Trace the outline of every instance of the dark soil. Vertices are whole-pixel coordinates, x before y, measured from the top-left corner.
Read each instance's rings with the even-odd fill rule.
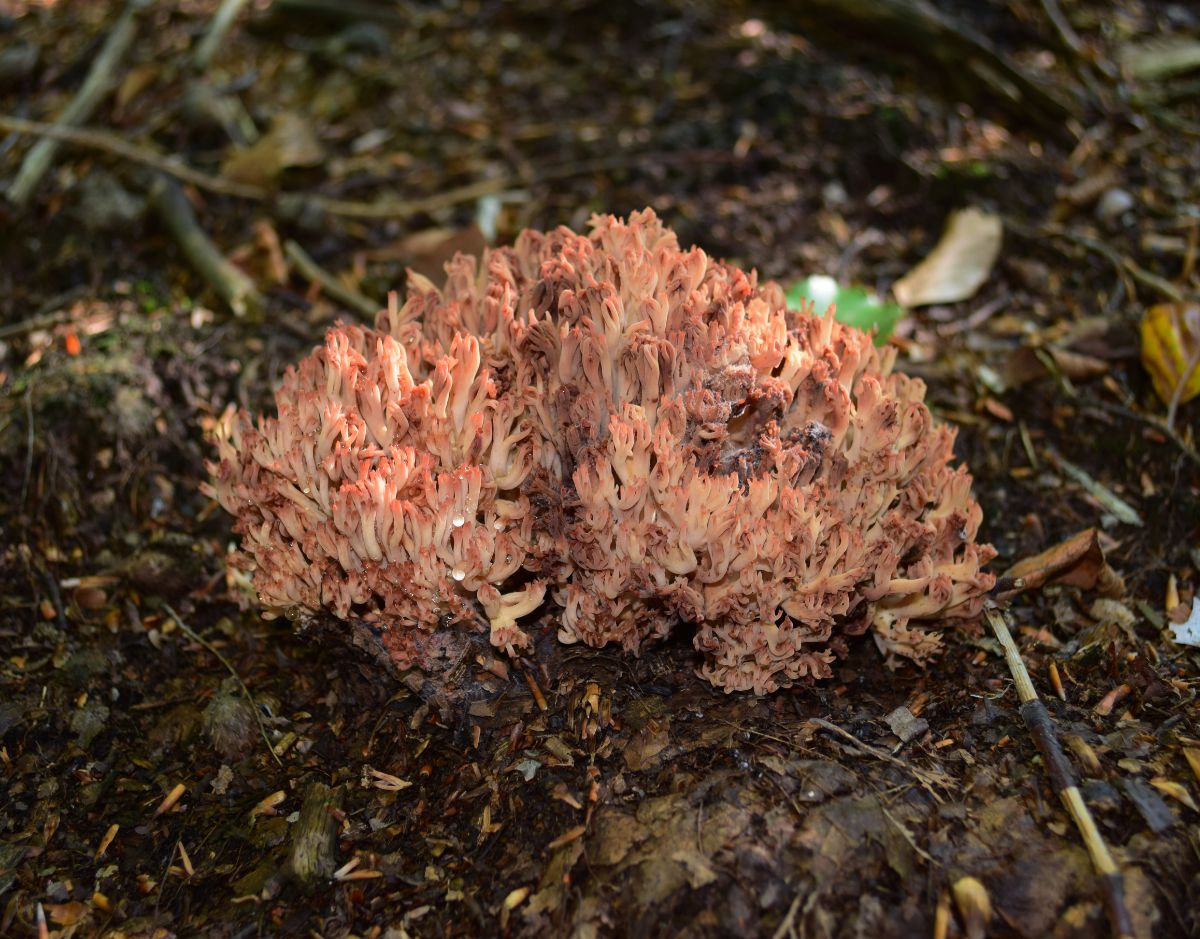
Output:
[[[237,606],[223,563],[230,522],[201,491],[211,424],[230,402],[263,409],[279,376],[346,310],[281,259],[288,238],[346,283],[374,300],[481,237],[470,226],[496,203],[469,199],[381,220],[187,189],[201,225],[267,297],[260,319],[230,317],[146,205],[147,169],[98,149],[66,147],[26,207],[0,202],[0,600],[0,935],[35,936],[40,903],[51,935],[172,936],[1096,936],[1108,933],[1097,880],[1078,832],[1049,786],[996,641],[963,633],[931,669],[888,671],[870,639],[857,642],[833,681],[764,698],[720,694],[698,678],[687,635],[638,658],[547,643],[475,702],[439,707],[336,644],[312,642]],[[1200,467],[1194,451],[1200,401],[1182,405],[1172,433],[1139,357],[1138,322],[1166,287],[1195,303],[1200,108],[1175,84],[1107,83],[1079,112],[1078,139],[1057,140],[891,63],[877,47],[822,45],[775,27],[771,7],[715,3],[433,3],[250,4],[202,79],[226,124],[203,106],[187,61],[217,3],[154,3],[119,70],[117,90],[87,123],[217,175],[246,123],[265,131],[280,112],[299,113],[323,146],[321,159],[273,172],[271,151],[252,168],[263,187],[366,203],[433,196],[482,179],[501,179],[495,238],[651,205],[687,242],[786,282],[818,271],[885,290],[932,249],[951,210],[973,204],[1005,215],[1005,244],[994,274],[971,301],[910,312],[896,335],[900,368],[926,378],[934,411],[960,426],[959,455],[971,465],[998,571],[1092,526],[1126,589],[1116,598],[1062,585],[1019,596],[1011,609],[1023,653],[1118,864],[1138,937],[1200,934],[1200,653],[1170,638],[1200,585]],[[77,90],[123,3],[0,4],[0,57],[38,53],[31,68],[0,67],[0,113],[51,121]],[[1046,82],[1084,93],[1038,2],[952,4]],[[1157,33],[1200,29],[1186,5],[1080,3],[1062,3],[1101,65]],[[1123,523],[1063,468],[1065,459],[1137,510],[1145,524]],[[977,934],[962,894],[965,877],[981,882],[992,907]],[[0,179],[11,180],[31,142],[18,134],[0,140]],[[1117,188],[1132,198],[1126,211],[1098,220],[1099,194]],[[1089,199],[1079,185],[1105,174],[1112,179]]]

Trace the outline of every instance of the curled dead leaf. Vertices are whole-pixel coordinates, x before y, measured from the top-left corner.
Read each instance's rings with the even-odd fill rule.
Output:
[[[954,303],[973,296],[989,276],[999,254],[1002,240],[1003,225],[999,217],[975,208],[967,208],[951,215],[941,239],[932,252],[919,265],[894,284],[893,291],[896,298],[905,308],[939,303]]]
[[[236,181],[259,185],[270,185],[286,168],[316,166],[325,159],[325,151],[313,127],[306,118],[293,112],[286,112],[276,117],[269,132],[258,140],[253,146],[235,152],[226,158],[222,166],[222,175]]]
[[[1035,589],[1049,583],[1064,584],[1089,589],[1095,588],[1108,596],[1120,596],[1124,591],[1124,585],[1120,576],[1108,565],[1101,547],[1097,530],[1091,527],[1034,556],[1018,560],[1003,576],[997,585],[999,598],[1010,597],[1025,590]]]

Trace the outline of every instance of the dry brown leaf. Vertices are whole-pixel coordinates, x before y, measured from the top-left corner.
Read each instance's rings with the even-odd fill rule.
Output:
[[[1142,362],[1151,377],[1156,391],[1163,402],[1169,405],[1173,403],[1181,404],[1200,394],[1200,304],[1169,303],[1152,306],[1147,310],[1141,322]]]
[[[1058,583],[1089,589],[1096,587],[1104,594],[1117,595],[1123,593],[1123,582],[1106,562],[1096,529],[1090,528],[1036,555],[1016,562],[1004,575],[1003,581],[1022,581],[1021,587],[1000,591],[1000,597],[1010,596],[1022,590],[1035,589],[1047,583]]]
[[[233,153],[222,164],[222,174],[232,180],[257,185],[270,185],[287,168],[319,165],[325,158],[325,151],[313,127],[306,118],[293,112],[286,112],[276,117],[269,132],[250,147]]]
[[[435,228],[418,231],[390,245],[368,252],[365,256],[373,260],[398,260],[416,272],[434,280],[445,276],[445,264],[459,253],[481,257],[487,246],[487,242],[480,228],[475,223],[463,228]]]
[[[906,308],[939,303],[953,303],[972,297],[990,274],[1000,251],[1003,227],[999,217],[975,208],[968,208],[955,213],[950,217],[940,242],[924,260],[894,285],[893,291],[897,300]]]

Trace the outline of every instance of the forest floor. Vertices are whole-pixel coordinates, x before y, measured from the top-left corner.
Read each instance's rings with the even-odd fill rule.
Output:
[[[785,282],[818,272],[884,291],[934,247],[950,212],[971,204],[1004,216],[1004,244],[992,275],[970,301],[908,311],[895,336],[900,368],[925,378],[934,412],[959,426],[958,455],[971,466],[997,573],[1088,528],[1124,587],[1047,586],[1012,601],[1016,637],[1123,877],[1136,936],[1200,934],[1200,650],[1172,641],[1200,586],[1200,400],[1180,406],[1173,430],[1140,358],[1138,324],[1152,305],[1199,297],[1200,120],[1195,77],[1154,74],[1129,51],[1164,33],[1197,34],[1200,17],[1184,4],[1063,3],[1093,63],[1061,54],[1040,2],[977,3],[981,27],[1009,56],[1071,96],[1083,71],[1097,92],[1059,136],[962,104],[913,64],[895,70],[870,47],[823,45],[777,28],[766,5],[706,3],[259,3],[248,6],[204,70],[191,64],[217,3],[177,0],[142,11],[109,95],[86,123],[101,139],[64,147],[23,206],[0,199],[0,474],[0,738],[0,936],[37,936],[39,903],[51,936],[954,936],[1089,937],[1108,933],[1100,888],[1077,830],[1050,788],[996,640],[962,633],[931,669],[888,671],[870,639],[857,643],[830,682],[760,698],[719,693],[698,677],[688,636],[632,659],[612,650],[562,648],[514,666],[495,696],[447,713],[345,650],[317,645],[236,605],[224,571],[231,522],[201,491],[212,424],[230,402],[265,409],[284,368],[304,355],[338,317],[364,317],[307,276],[291,240],[344,287],[378,305],[411,267],[436,274],[450,253],[508,241],[523,227],[584,226],[590,214],[653,207],[682,241]],[[0,115],[50,122],[78,91],[124,6],[122,2],[0,3]],[[240,318],[197,276],[148,196],[148,154],[172,155],[205,175],[183,185],[199,224],[260,294]],[[10,184],[35,138],[0,126],[0,179]],[[991,912],[970,905],[965,877],[983,884]]]

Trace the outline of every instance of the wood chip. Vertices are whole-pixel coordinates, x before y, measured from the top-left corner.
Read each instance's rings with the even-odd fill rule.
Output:
[[[162,801],[154,813],[155,817],[160,816],[169,811],[175,806],[186,791],[186,786],[182,783],[178,783],[167,795]]]
[[[580,825],[570,829],[552,841],[547,845],[547,849],[552,851],[577,840],[581,838],[586,831],[586,825]]]

